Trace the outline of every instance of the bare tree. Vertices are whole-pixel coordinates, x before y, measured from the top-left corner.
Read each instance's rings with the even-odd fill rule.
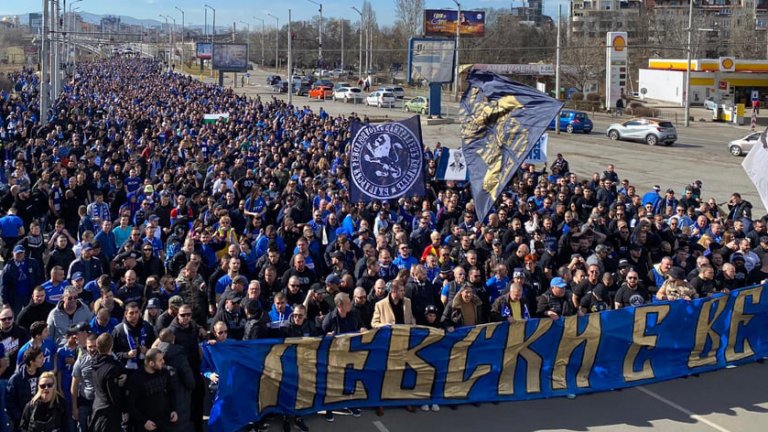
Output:
[[[398,21],[398,25],[402,27],[405,34],[409,36],[415,36],[421,34],[424,14],[424,0],[394,0],[395,6],[395,10]]]
[[[591,37],[584,35],[574,35],[566,48],[561,50],[562,76],[566,85],[572,86],[580,90],[583,94],[585,100],[587,96],[586,90],[588,85],[603,76],[606,64],[606,54],[605,41],[601,38]]]

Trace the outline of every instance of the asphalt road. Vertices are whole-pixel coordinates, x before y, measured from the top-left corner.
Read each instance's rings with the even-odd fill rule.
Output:
[[[314,415],[305,419],[312,432],[350,431],[369,432],[423,432],[427,430],[451,432],[508,431],[520,432],[547,431],[646,431],[652,428],[656,432],[763,432],[768,418],[768,397],[764,383],[768,378],[768,364],[753,364],[719,371],[702,375],[697,378],[680,379],[652,385],[625,389],[619,392],[598,393],[580,396],[573,400],[563,398],[490,404],[460,406],[456,411],[443,407],[438,413],[418,411],[412,414],[403,409],[388,409],[383,417],[378,417],[370,410],[364,410],[360,419],[336,414],[334,423],[327,423],[321,415]],[[281,430],[279,422],[272,422],[271,431]]]
[[[768,396],[764,382],[768,382],[768,364],[753,364],[737,368],[718,371],[690,378],[612,392],[580,396],[573,401],[562,398],[460,407],[455,411],[444,408],[438,413],[409,413],[402,409],[388,409],[383,418],[366,409],[360,419],[337,414],[335,423],[328,423],[320,416],[307,417],[307,423],[313,432],[348,430],[380,432],[469,431],[631,431],[691,432],[706,431],[733,432],[763,432],[768,421]],[[578,174],[587,177],[593,172],[602,172],[609,163],[615,164],[620,177],[627,178],[644,192],[655,184],[674,188],[679,195],[684,186],[696,179],[702,180],[704,197],[714,196],[720,202],[726,202],[732,192],[738,191],[759,208],[760,199],[741,166],[742,158],[732,157],[727,150],[727,142],[748,134],[749,128],[706,122],[694,122],[689,129],[678,124],[678,141],[671,147],[659,146],[651,147],[641,143],[610,141],[605,135],[606,127],[616,120],[598,113],[593,118],[595,129],[591,135],[550,133],[549,154],[563,153]],[[318,109],[322,107],[331,114],[347,114],[354,112],[377,119],[400,119],[413,115],[402,112],[400,108],[386,109],[328,101],[310,101],[304,97],[294,97],[294,103]],[[449,147],[459,147],[459,125],[422,125],[424,142],[431,146],[438,141]],[[268,71],[253,71],[250,85],[236,89],[241,93],[270,97],[275,95],[264,83]],[[446,113],[456,112],[456,104],[448,101]],[[707,114],[693,110],[697,119]],[[271,430],[281,430],[279,424],[274,423]],[[230,74],[225,84],[232,85]]]

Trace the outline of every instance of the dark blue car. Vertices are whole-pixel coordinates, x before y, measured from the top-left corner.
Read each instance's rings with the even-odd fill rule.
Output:
[[[562,110],[559,117],[560,130],[569,133],[577,132],[590,133],[593,128],[593,124],[586,113],[572,110]],[[548,127],[548,129],[555,130],[555,120],[554,118]]]

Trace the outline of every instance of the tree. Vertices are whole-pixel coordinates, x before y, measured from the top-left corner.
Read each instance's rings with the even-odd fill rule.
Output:
[[[424,8],[424,0],[394,0],[396,16],[398,20],[397,25],[402,27],[403,32],[408,36],[415,36],[421,34],[423,26]]]
[[[562,66],[561,73],[565,85],[572,86],[582,91],[585,101],[587,97],[587,89],[589,84],[599,79],[603,76],[606,65],[606,53],[605,42],[602,38],[592,37],[585,35],[573,35],[570,40],[568,46],[561,48],[561,62]]]

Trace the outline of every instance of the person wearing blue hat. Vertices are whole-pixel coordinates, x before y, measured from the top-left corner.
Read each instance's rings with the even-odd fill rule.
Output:
[[[540,296],[537,301],[537,315],[543,318],[549,318],[556,321],[559,317],[575,315],[577,312],[576,308],[571,301],[571,294],[568,288],[568,284],[562,277],[554,277],[550,283],[550,289]]]
[[[41,263],[33,258],[26,256],[24,247],[20,245],[16,245],[12,250],[12,259],[6,260],[0,279],[0,296],[3,304],[10,305],[15,314],[18,314],[23,307],[30,301],[32,291],[34,287],[42,283],[43,271]]]

